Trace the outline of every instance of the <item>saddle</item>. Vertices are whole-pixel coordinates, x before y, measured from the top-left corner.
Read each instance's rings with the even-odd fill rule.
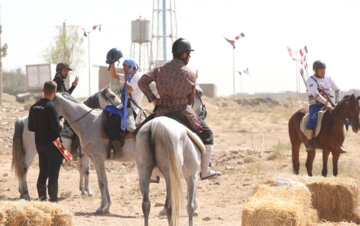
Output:
[[[323,117],[326,111],[325,110],[321,110],[317,113],[318,117],[316,125],[316,128],[314,132],[314,137],[317,137],[319,135],[321,128]],[[300,130],[306,137],[306,125],[309,119],[309,113],[307,113],[302,119],[300,122]]]
[[[114,152],[119,152],[121,148],[124,144],[125,142],[125,138],[129,133],[130,132],[121,130],[121,119],[120,115],[113,113],[104,111],[102,121],[103,126],[104,138],[109,139],[109,142],[107,156],[109,159],[113,159]],[[110,151],[113,150],[113,152]]]

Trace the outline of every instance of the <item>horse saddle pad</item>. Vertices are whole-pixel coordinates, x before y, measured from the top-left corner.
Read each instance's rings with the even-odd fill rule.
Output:
[[[325,110],[321,110],[316,114],[318,115],[318,119],[317,120],[315,132],[314,136],[317,137],[319,135],[321,128],[323,117],[326,111]],[[302,119],[300,123],[300,129],[302,133],[306,136],[306,125],[309,119],[309,113],[307,113]]]

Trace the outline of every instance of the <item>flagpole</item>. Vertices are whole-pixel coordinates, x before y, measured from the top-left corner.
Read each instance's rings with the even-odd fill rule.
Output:
[[[234,98],[236,96],[235,91],[235,50],[234,52],[235,48],[234,46],[233,49],[233,92]]]
[[[297,73],[298,73],[298,59],[297,57],[298,51],[295,51],[295,55],[296,69],[296,74],[295,72],[296,80],[296,88],[297,96],[299,96],[299,85]]]

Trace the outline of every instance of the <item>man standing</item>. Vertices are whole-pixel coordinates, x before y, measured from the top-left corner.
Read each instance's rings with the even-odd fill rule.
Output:
[[[173,60],[161,66],[157,67],[143,75],[141,79],[139,80],[138,85],[150,102],[153,102],[156,107],[155,117],[164,115],[174,119],[191,129],[197,134],[205,145],[206,149],[206,153],[202,155],[201,164],[201,170],[200,177],[202,180],[209,179],[222,175],[222,173],[208,169],[213,151],[213,134],[211,130],[204,121],[199,118],[191,107],[191,104],[194,102],[196,82],[196,75],[190,69],[186,67],[190,59],[191,47],[190,43],[186,39],[180,38],[172,45]],[[156,86],[160,97],[159,99],[153,94],[149,86],[152,81],[156,81]]]
[[[35,142],[39,158],[39,166],[40,170],[37,183],[37,189],[40,201],[44,201],[47,199],[46,190],[46,180],[48,179],[48,192],[51,202],[58,202],[58,181],[59,173],[63,158],[62,154],[57,149],[52,142],[58,138],[63,127],[60,124],[58,115],[51,101],[55,97],[57,85],[54,81],[48,81],[44,83],[43,92],[44,97],[38,101],[38,102],[31,106],[29,113],[29,120],[28,127],[29,131],[35,132]]]
[[[70,87],[68,91],[65,86],[64,81],[68,76],[69,71],[72,71],[68,63],[58,63],[56,67],[56,74],[53,80],[57,85],[57,92],[68,92],[70,95],[76,87],[78,83],[79,79],[79,78],[77,75],[71,87]]]

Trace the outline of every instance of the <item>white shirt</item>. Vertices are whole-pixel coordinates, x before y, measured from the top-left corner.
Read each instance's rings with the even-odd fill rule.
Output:
[[[314,97],[318,94],[319,94],[318,88],[318,84],[330,97],[332,93],[331,91],[335,91],[339,89],[338,87],[335,83],[331,78],[331,77],[325,75],[324,78],[318,78],[314,75],[310,77],[309,77],[306,82],[308,96],[314,96]],[[313,80],[315,79],[317,82],[317,83]]]
[[[131,87],[132,85],[133,91],[131,94],[132,97],[135,102],[140,106],[144,95],[138,86],[138,82],[141,77],[141,73],[137,73],[131,78],[130,83]],[[131,104],[132,109],[138,114],[140,109],[129,99],[129,101]],[[124,86],[125,80],[124,75],[119,75],[120,77],[120,84],[121,90]]]

